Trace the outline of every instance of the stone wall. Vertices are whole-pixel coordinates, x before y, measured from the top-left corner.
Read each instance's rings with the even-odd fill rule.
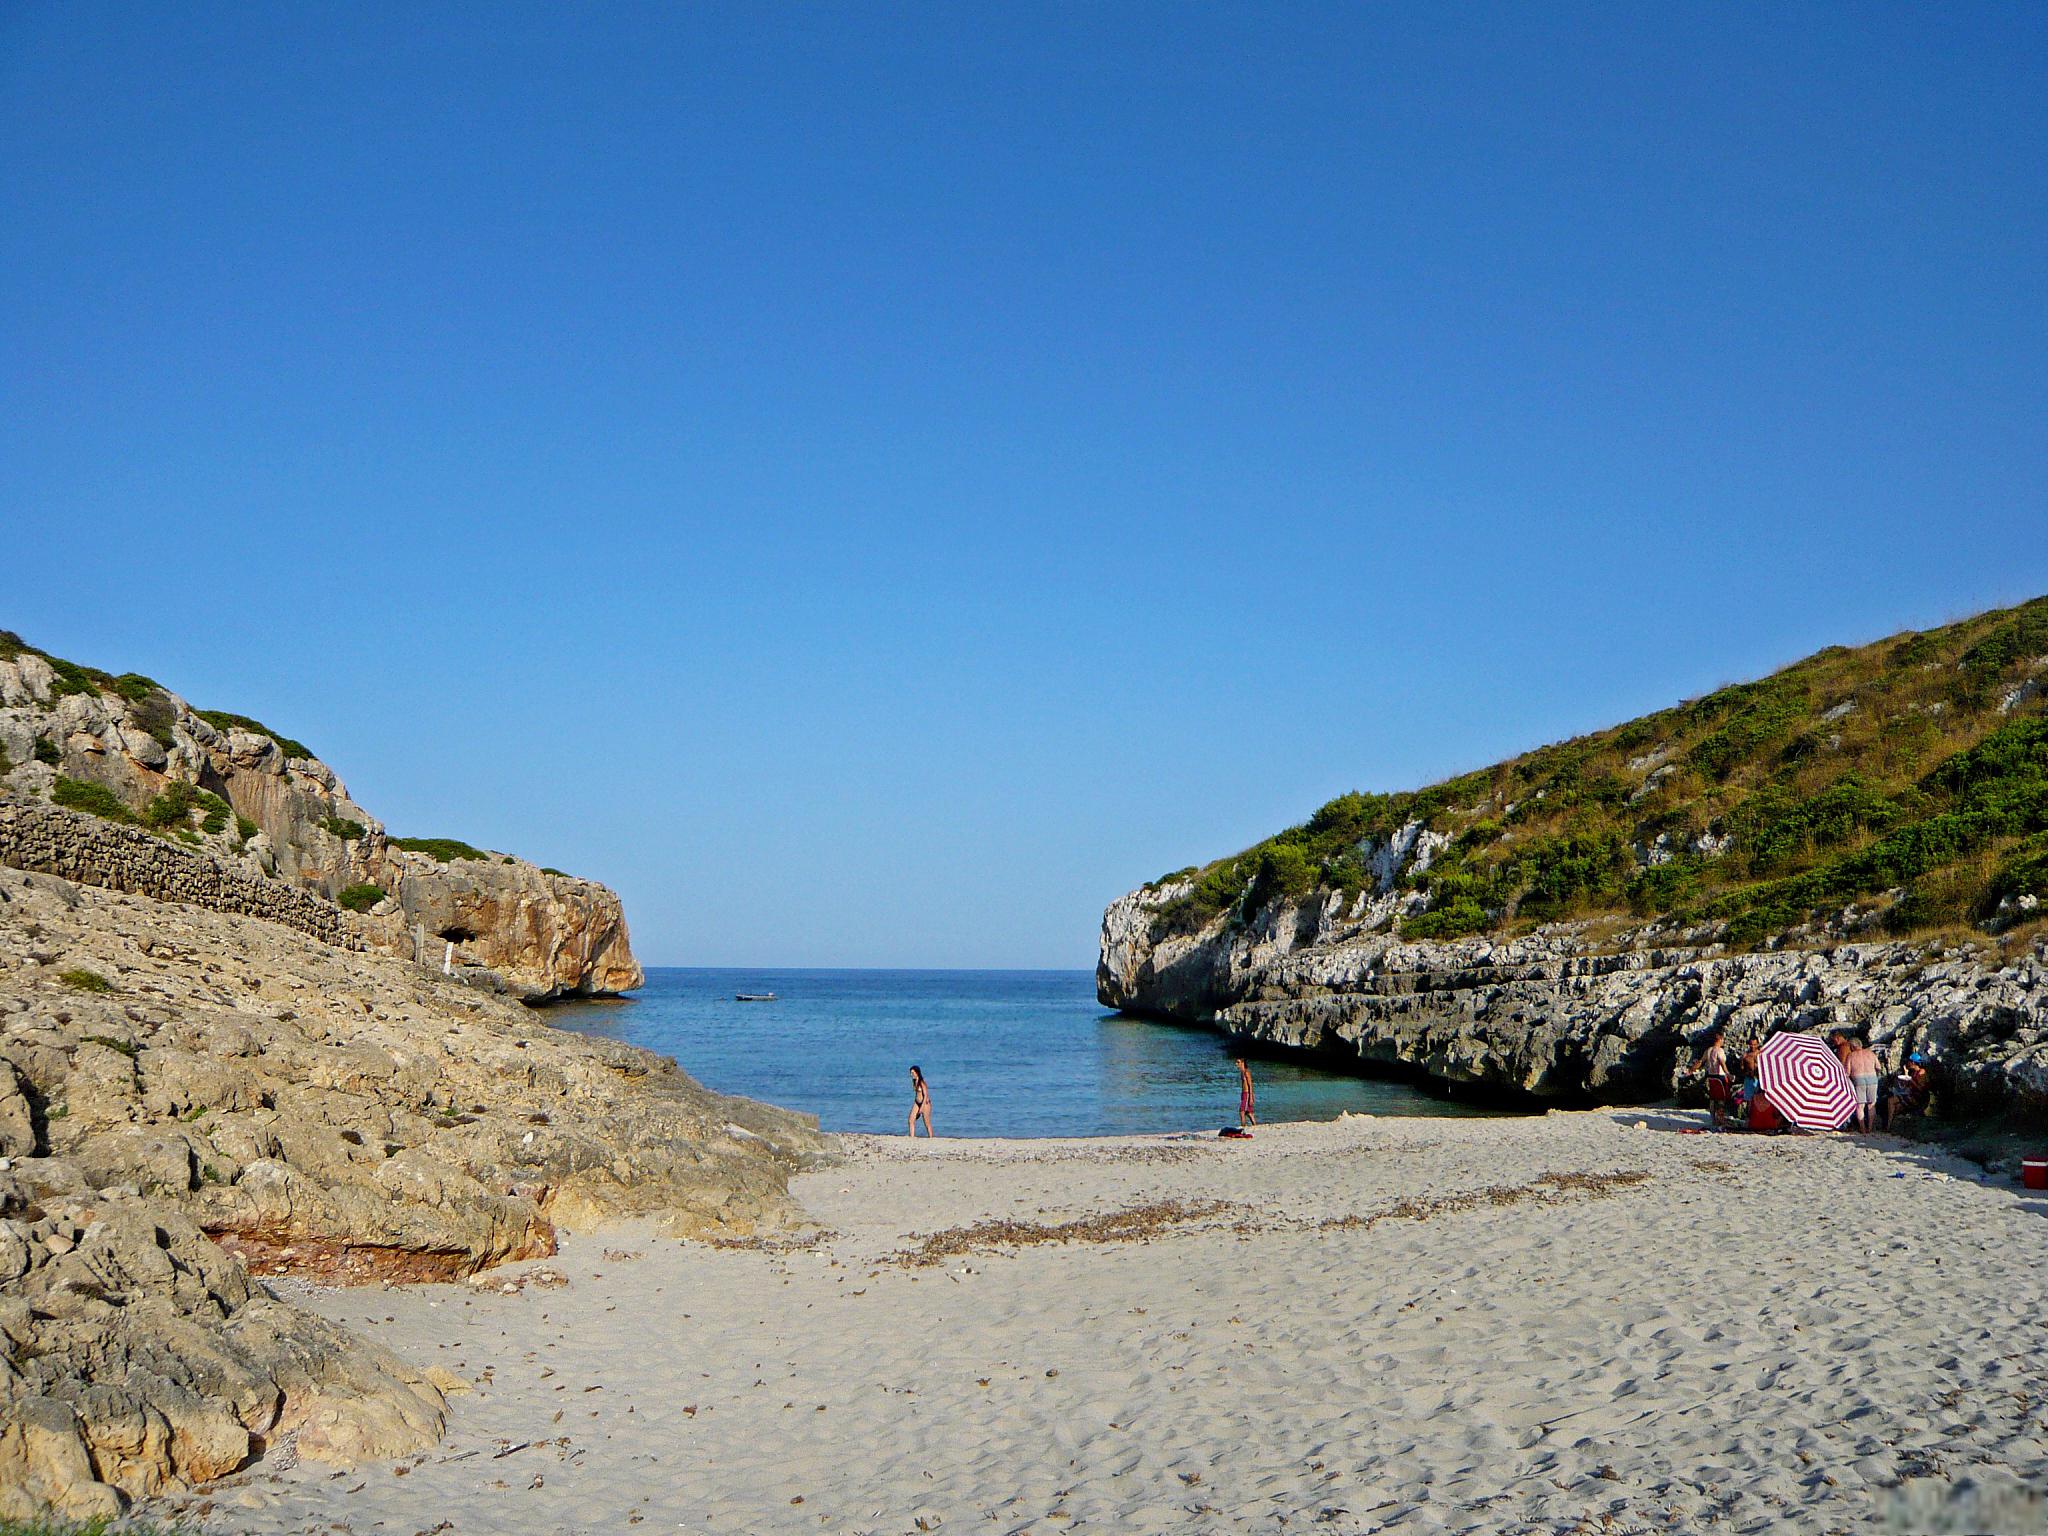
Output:
[[[177,846],[160,836],[78,812],[23,801],[0,803],[0,864],[56,875],[76,882],[276,923],[332,945],[353,949],[364,947],[346,912],[327,901],[279,880],[265,879],[224,866],[209,855]]]

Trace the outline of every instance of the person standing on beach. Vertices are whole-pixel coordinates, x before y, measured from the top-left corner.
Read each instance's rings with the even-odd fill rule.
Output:
[[[1867,1134],[1876,1130],[1876,1110],[1881,1072],[1880,1061],[1866,1037],[1859,1035],[1851,1040],[1844,1062],[1852,1083],[1857,1103],[1856,1125],[1859,1130]]]
[[[1255,1096],[1252,1076],[1247,1061],[1242,1057],[1234,1059],[1240,1078],[1240,1100],[1239,1121],[1240,1129],[1256,1125]]]
[[[1726,1124],[1732,1096],[1728,1056],[1723,1032],[1717,1028],[1711,1036],[1704,1051],[1696,1064],[1697,1069],[1703,1071],[1713,1126],[1719,1128]]]
[[[929,1088],[919,1066],[911,1065],[910,1075],[913,1092],[913,1103],[909,1116],[908,1134],[914,1139],[916,1135],[918,1122],[922,1119],[927,1137],[935,1139],[931,1118],[931,1096]]]

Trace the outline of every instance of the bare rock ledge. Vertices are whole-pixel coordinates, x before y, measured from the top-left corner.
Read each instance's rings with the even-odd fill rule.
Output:
[[[374,951],[352,922],[337,944],[285,922],[104,888],[0,867],[0,1335],[0,1519],[50,1510],[86,1518],[230,1471],[289,1437],[301,1456],[343,1462],[416,1450],[441,1431],[441,1391],[392,1355],[269,1294],[272,1275],[340,1282],[455,1278],[508,1259],[552,1253],[558,1229],[585,1230],[620,1214],[657,1214],[671,1234],[740,1236],[781,1229],[801,1219],[786,1190],[790,1172],[829,1152],[813,1118],[707,1092],[663,1057],[556,1029],[523,1004]],[[193,856],[137,831],[136,855]],[[253,874],[249,890],[302,894]]]
[[[1974,952],[1904,943],[1846,943],[1731,953],[1715,945],[1687,946],[1654,932],[1612,933],[1566,922],[1512,938],[1408,943],[1388,930],[1400,899],[1389,873],[1382,893],[1278,903],[1244,921],[1219,916],[1192,933],[1161,932],[1157,915],[1188,887],[1173,880],[1120,897],[1104,914],[1097,978],[1103,1004],[1134,1013],[1213,1026],[1239,1039],[1371,1068],[1396,1069],[1485,1094],[1539,1101],[1626,1103],[1665,1099],[1713,1027],[1742,1043],[1772,1027],[1865,1029],[1892,1067],[1911,1049],[1927,1053],[1953,1103],[1987,1110],[2048,1105],[2048,939],[2005,963],[1987,963]]]

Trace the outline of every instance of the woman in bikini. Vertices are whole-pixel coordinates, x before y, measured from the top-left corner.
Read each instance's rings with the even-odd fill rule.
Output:
[[[913,1094],[913,1103],[909,1116],[908,1134],[914,1139],[919,1121],[923,1121],[927,1137],[935,1139],[931,1118],[931,1093],[919,1066],[914,1065],[909,1068]]]
[[[1235,1063],[1240,1075],[1240,1128],[1256,1125],[1255,1098],[1252,1076],[1245,1058],[1236,1058]]]

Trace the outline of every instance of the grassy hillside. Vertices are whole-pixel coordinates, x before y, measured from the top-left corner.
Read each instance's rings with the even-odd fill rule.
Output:
[[[1413,819],[1453,839],[1427,870],[1403,882],[1430,895],[1430,908],[1401,922],[1409,938],[1517,931],[1558,918],[1599,915],[1723,922],[1728,940],[1745,945],[1852,904],[1883,908],[1883,926],[1898,934],[1994,921],[2001,900],[2032,893],[2048,906],[2048,597],[1952,625],[1853,649],[1832,647],[1775,674],[1411,793],[1341,795],[1305,822],[1228,859],[1177,873],[1194,877],[1194,891],[1161,909],[1161,928],[1188,932],[1227,911],[1246,916],[1279,897],[1370,885],[1363,849]]]

